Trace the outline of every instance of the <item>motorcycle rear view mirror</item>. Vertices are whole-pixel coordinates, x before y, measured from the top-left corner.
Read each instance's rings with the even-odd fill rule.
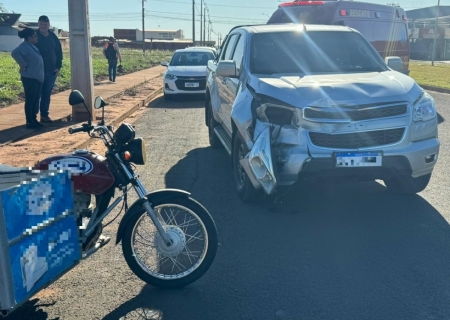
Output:
[[[71,106],[84,103],[85,101],[84,97],[80,91],[76,90],[72,91],[69,97],[69,103]]]
[[[89,115],[88,125],[89,124],[90,126],[91,122],[92,116],[87,106],[86,106],[84,97],[81,92],[77,90],[73,90],[70,95],[69,98],[69,104],[72,106],[79,104],[83,104]]]
[[[97,109],[103,108],[103,107],[107,105],[107,104],[103,99],[103,98],[99,96],[97,97],[96,98],[94,104],[94,108]]]
[[[103,99],[101,96],[99,96],[95,98],[94,104],[94,108],[97,109],[102,109],[102,119],[100,123],[100,125],[104,125],[105,124],[104,119],[104,106],[108,105]]]

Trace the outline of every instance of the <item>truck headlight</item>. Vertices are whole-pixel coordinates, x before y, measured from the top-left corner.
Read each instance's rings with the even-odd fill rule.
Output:
[[[432,96],[425,92],[424,93],[418,102],[414,105],[413,114],[413,121],[417,122],[422,121],[427,121],[432,119],[436,117],[436,111],[435,102]]]
[[[298,123],[296,108],[285,103],[272,98],[262,97],[263,98],[257,97],[259,98],[253,100],[252,104],[252,108],[253,116],[264,122],[267,122],[272,124],[281,126],[286,125],[297,125]]]
[[[176,76],[172,74],[168,73],[166,73],[165,78],[166,79],[171,80],[175,80],[176,78]]]

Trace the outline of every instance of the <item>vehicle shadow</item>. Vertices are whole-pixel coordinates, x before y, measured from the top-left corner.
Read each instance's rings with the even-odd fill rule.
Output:
[[[220,245],[218,253],[210,270],[196,282],[182,289],[167,291],[145,286],[140,294],[108,314],[104,319],[117,319],[131,314],[144,315],[141,319],[250,319],[302,319],[306,318],[323,319],[401,319],[450,318],[450,248],[450,226],[442,214],[420,195],[401,196],[391,194],[379,182],[333,184],[303,183],[296,186],[276,203],[274,196],[253,204],[240,202],[236,194],[229,158],[223,150],[207,147],[192,150],[168,171],[165,178],[167,187],[187,190],[210,211],[217,225]]]
[[[151,108],[174,109],[181,109],[204,108],[203,104],[200,104],[197,102],[206,100],[204,94],[200,95],[181,95],[174,97],[170,100],[165,100],[163,96],[159,97],[155,99],[150,103],[148,107]]]
[[[70,126],[74,125],[76,123],[66,120],[68,119],[63,119],[59,120],[55,120],[52,124],[45,124],[45,126],[40,129],[27,129],[25,125],[15,127],[0,131],[0,145],[6,143],[12,142],[16,142],[39,135],[45,133],[49,132]]]
[[[48,320],[49,318],[47,313],[40,308],[52,305],[56,303],[48,304],[39,304],[40,299],[35,298],[28,301],[18,308],[8,316],[4,319],[13,320],[21,320],[25,319],[42,320]],[[58,320],[61,318],[54,318],[51,320]]]
[[[437,113],[438,120],[438,124],[440,124],[444,122],[446,120],[440,115],[442,114]]]

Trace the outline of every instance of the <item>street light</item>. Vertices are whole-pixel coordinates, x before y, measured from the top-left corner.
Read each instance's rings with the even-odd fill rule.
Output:
[[[436,13],[436,20],[434,34],[433,46],[432,55],[432,66],[434,66],[435,55],[436,49],[436,36],[438,23],[439,13],[440,4],[440,0],[438,0],[438,3]]]

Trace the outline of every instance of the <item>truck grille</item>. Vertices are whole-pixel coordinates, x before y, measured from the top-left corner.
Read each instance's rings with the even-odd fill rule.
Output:
[[[329,108],[325,111],[321,108],[317,108],[309,107],[304,109],[304,118],[313,121],[317,119],[338,120],[343,120],[360,121],[365,120],[385,118],[402,115],[407,113],[408,108],[407,104],[398,104],[396,105],[392,105],[379,107],[367,106],[358,106],[358,108],[353,107],[351,108],[340,108],[337,110],[329,111]]]
[[[177,89],[185,91],[198,91],[205,90],[206,86],[206,78],[205,76],[199,77],[181,76],[177,76],[177,80],[175,82]],[[185,83],[189,83],[190,82],[197,82],[199,83],[199,87],[185,87]]]
[[[406,128],[396,128],[398,129],[393,129],[373,131],[341,134],[332,134],[313,132],[309,132],[309,136],[313,144],[320,147],[344,149],[352,149],[367,148],[392,144],[399,142],[402,138]]]

